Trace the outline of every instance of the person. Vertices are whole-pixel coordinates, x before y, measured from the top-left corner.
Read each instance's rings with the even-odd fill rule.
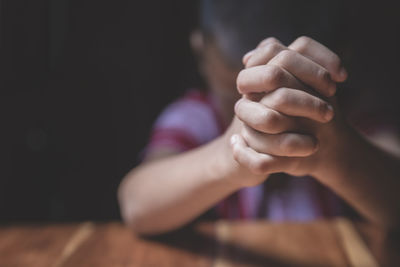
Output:
[[[320,24],[311,21],[315,18],[300,13],[311,9],[288,1],[245,1],[203,0],[201,29],[192,33],[190,41],[199,61],[199,68],[207,82],[208,90],[192,90],[166,108],[157,120],[142,164],[128,173],[120,184],[118,195],[122,217],[133,230],[142,234],[156,234],[176,229],[188,223],[207,211],[217,217],[228,219],[242,219],[265,218],[278,221],[287,220],[303,221],[338,215],[350,215],[352,209],[363,218],[385,227],[393,227],[399,224],[400,207],[399,184],[400,162],[396,154],[399,146],[395,139],[386,137],[384,142],[370,140],[348,123],[338,104],[335,92],[348,75],[338,56],[324,45],[309,37],[292,38],[308,25],[317,25],[323,33],[332,23]],[[298,28],[296,23],[281,23],[291,15],[295,18],[306,16],[311,22]],[[266,38],[253,49],[256,40],[262,40],[261,36],[276,36]],[[292,10],[285,19],[278,15]],[[318,17],[327,17],[317,9]],[[302,16],[292,15],[298,11]]]

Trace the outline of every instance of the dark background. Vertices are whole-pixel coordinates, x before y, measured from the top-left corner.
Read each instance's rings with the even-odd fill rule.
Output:
[[[196,24],[196,4],[192,1],[154,1],[24,0],[0,0],[0,68],[0,222],[27,221],[107,220],[119,218],[116,196],[117,187],[124,174],[138,163],[139,155],[146,143],[152,123],[164,106],[182,93],[187,87],[195,85],[199,80],[187,40],[190,31]],[[346,96],[348,106],[361,106],[369,108],[368,112],[382,112],[398,123],[398,94],[399,30],[399,9],[394,5],[363,1],[351,1],[345,14],[338,14],[338,19],[343,19],[348,28],[342,38],[348,42],[351,57],[346,61],[351,77],[348,83],[348,88],[357,88],[341,94]]]

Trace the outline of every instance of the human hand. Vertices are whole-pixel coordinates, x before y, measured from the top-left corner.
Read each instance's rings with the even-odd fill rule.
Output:
[[[347,78],[347,73],[338,56],[327,48],[313,39],[304,36],[298,38],[291,44],[287,47],[274,38],[268,38],[261,42],[257,48],[247,53],[243,58],[245,69],[240,72],[237,81],[238,91],[243,94],[254,93],[267,93],[280,87],[286,87],[300,89],[305,89],[305,84],[324,96],[329,97],[334,95],[336,91],[336,82],[344,82]]]
[[[331,105],[319,98],[302,91],[288,88],[280,88],[268,94],[258,101],[253,101],[244,97],[235,104],[235,111],[236,115],[230,127],[224,136],[225,143],[230,139],[231,148],[224,158],[232,160],[230,166],[235,170],[233,176],[244,186],[254,186],[264,181],[270,173],[285,172],[295,175],[311,174],[313,161],[303,159],[312,155],[320,149],[318,132],[312,121],[319,122],[319,124],[326,124],[331,121],[334,114]]]
[[[324,46],[307,37],[300,37],[288,47],[283,46],[280,42],[273,38],[266,39],[253,51],[245,55],[243,61],[247,68],[240,73],[237,81],[239,92],[246,95],[235,105],[235,113],[243,123],[239,133],[232,136],[232,146],[234,158],[240,165],[248,168],[252,173],[265,175],[275,172],[285,172],[295,175],[302,175],[314,173],[322,156],[330,155],[334,150],[333,141],[338,133],[340,119],[336,119],[329,123],[333,117],[333,109],[334,99],[324,100],[323,96],[332,97],[336,90],[336,82],[343,82],[347,77],[347,73],[341,65],[338,56]]]

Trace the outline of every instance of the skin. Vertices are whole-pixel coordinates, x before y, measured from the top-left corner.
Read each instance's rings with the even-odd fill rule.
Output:
[[[225,64],[215,44],[209,44],[198,36],[192,36],[192,45],[200,60],[200,68],[208,81],[215,100],[220,106],[225,120],[231,122],[227,130],[222,136],[203,146],[181,154],[169,148],[163,148],[150,154],[144,163],[127,174],[120,186],[118,194],[123,220],[136,232],[142,234],[155,234],[176,229],[189,222],[230,194],[244,187],[253,186],[264,182],[271,173],[284,172],[294,175],[311,175],[330,188],[347,201],[371,222],[390,228],[399,224],[400,203],[398,175],[400,171],[399,159],[372,144],[347,125],[335,103],[336,83],[343,82],[348,76],[338,57],[326,47],[307,37],[298,38],[287,48],[274,38],[267,38],[254,50],[245,55],[243,59],[245,69],[241,71],[230,68]],[[235,90],[235,82],[242,97]]]

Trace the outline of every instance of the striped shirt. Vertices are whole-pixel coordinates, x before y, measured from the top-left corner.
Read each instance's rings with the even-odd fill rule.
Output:
[[[228,219],[246,219],[265,218],[276,221],[305,221],[341,215],[344,213],[344,206],[342,201],[330,190],[311,177],[294,177],[284,174],[279,174],[268,178],[265,183],[252,187],[244,188],[226,198],[215,206],[214,210],[219,218]],[[155,150],[159,148],[171,148],[183,152],[195,148],[213,140],[224,132],[225,128],[221,122],[220,116],[213,105],[210,95],[204,92],[192,89],[179,99],[167,106],[155,122],[150,141],[147,147],[147,151]],[[273,179],[286,181],[277,186]]]

